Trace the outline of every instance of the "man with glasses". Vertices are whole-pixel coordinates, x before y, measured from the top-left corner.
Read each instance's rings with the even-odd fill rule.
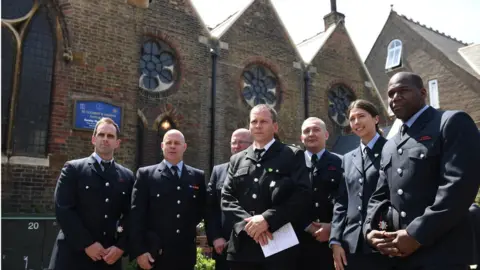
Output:
[[[221,210],[221,192],[225,178],[227,177],[229,163],[227,162],[213,167],[211,178],[207,188],[207,196],[208,222],[206,222],[207,237],[210,245],[214,247],[213,256],[216,262],[216,270],[225,270],[229,269],[226,260],[225,248],[231,232],[231,226],[226,225],[224,216]],[[244,150],[248,148],[252,143],[251,134],[249,130],[242,128],[234,131],[231,138],[231,151],[232,155]]]

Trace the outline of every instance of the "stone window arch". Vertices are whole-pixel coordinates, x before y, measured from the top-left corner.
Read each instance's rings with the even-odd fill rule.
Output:
[[[55,17],[48,6],[49,1],[17,0],[5,0],[2,4],[2,120],[2,152],[6,152],[8,156],[15,155],[35,157],[45,157],[47,152],[48,134],[54,66],[56,51]]]
[[[401,66],[402,62],[401,60],[402,58],[402,42],[398,39],[393,39],[389,44],[387,48],[387,57],[386,62],[385,69],[392,69]]]

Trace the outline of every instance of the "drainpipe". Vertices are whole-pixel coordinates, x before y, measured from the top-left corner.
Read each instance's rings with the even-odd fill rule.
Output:
[[[216,124],[215,120],[216,94],[216,70],[218,53],[217,53],[216,49],[212,48],[210,50],[212,59],[211,90],[211,121],[210,148],[210,169],[212,169],[215,164],[214,165],[215,159],[214,161],[215,139],[215,128]]]
[[[305,118],[306,120],[309,116],[309,91],[310,75],[308,69],[308,67],[306,67],[304,73],[304,100]]]

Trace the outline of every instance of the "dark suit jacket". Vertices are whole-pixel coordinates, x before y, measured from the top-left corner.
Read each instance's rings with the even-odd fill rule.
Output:
[[[209,244],[213,247],[213,241],[219,238],[229,239],[231,230],[230,226],[225,226],[225,217],[221,209],[221,192],[226,178],[228,173],[228,167],[229,163],[224,163],[213,167],[211,178],[209,183],[207,187],[207,214],[208,218],[206,224],[206,231]]]
[[[369,199],[375,190],[377,185],[379,174],[379,170],[382,150],[387,140],[383,137],[379,137],[365,163],[362,157],[361,146],[344,155],[343,160],[344,175],[340,185],[338,199],[335,205],[330,238],[330,241],[337,241],[341,243],[346,252],[353,254],[360,250],[364,253],[368,253],[372,250],[364,246],[358,247],[359,242],[365,243],[362,233],[362,227],[366,217],[368,204]]]
[[[399,261],[409,266],[428,265],[434,264],[443,265],[471,263],[473,247],[473,233],[469,218],[469,207],[473,201],[478,190],[480,182],[478,175],[478,160],[480,160],[480,136],[474,123],[467,113],[456,111],[438,111],[431,107],[424,111],[408,130],[402,140],[399,133],[385,144],[382,154],[381,168],[378,186],[369,203],[369,213],[366,224],[371,220],[370,209],[385,199],[389,199],[392,205],[400,214],[400,229],[404,229],[422,245],[415,253]],[[365,235],[370,231],[369,226],[365,226]]]
[[[204,215],[206,193],[204,172],[184,164],[180,179],[175,179],[167,165],[163,162],[158,164],[138,169],[136,182],[133,187],[131,217],[130,215],[131,236],[130,240],[133,259],[149,251],[155,259],[155,269],[166,269],[193,268],[196,260],[196,225],[203,219]]]
[[[97,241],[106,248],[114,245],[126,252],[127,248],[128,218],[130,210],[130,196],[134,179],[133,173],[128,169],[115,162],[107,171],[103,172],[100,166],[93,156],[85,158],[66,162],[59,176],[55,192],[55,207],[56,217],[61,229],[57,238],[56,248],[55,269],[110,269],[121,266],[119,260],[115,267],[109,266],[104,261],[94,262],[86,254],[84,249]]]
[[[342,157],[326,150],[313,168],[309,167],[310,173],[309,173],[312,185],[312,200],[309,207],[309,212],[307,221],[303,227],[305,228],[312,222],[332,223],[333,209],[338,190],[339,185],[342,178]],[[301,248],[299,263],[299,269],[309,269],[316,268],[333,269],[333,263],[332,252],[328,245],[328,241],[324,242],[318,242],[309,232],[301,231],[299,237]],[[306,157],[306,162],[311,166],[310,162]]]
[[[244,230],[246,223],[243,219],[256,215],[263,215],[269,225],[269,229],[272,233],[290,221],[293,225],[305,217],[311,198],[311,187],[305,162],[304,152],[298,148],[285,145],[276,140],[258,161],[255,156],[253,146],[232,156],[230,162],[228,176],[224,185],[222,195],[222,209],[228,222],[234,225],[229,242],[227,260],[240,261],[262,262],[265,258],[260,247]]]

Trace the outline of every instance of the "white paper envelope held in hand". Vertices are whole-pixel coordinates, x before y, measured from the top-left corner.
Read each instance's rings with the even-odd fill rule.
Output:
[[[265,257],[268,257],[298,244],[299,242],[291,223],[287,223],[272,234],[273,238],[272,240],[269,239],[267,245],[261,247]]]

